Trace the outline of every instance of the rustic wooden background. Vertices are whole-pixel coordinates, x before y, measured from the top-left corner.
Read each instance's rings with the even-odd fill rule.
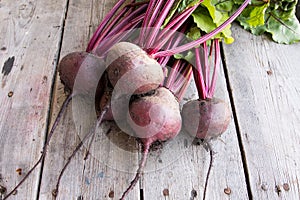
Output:
[[[267,36],[255,37],[234,24],[233,33],[236,40],[233,45],[223,45],[223,68],[219,75],[218,87],[216,96],[224,99],[231,104],[233,114],[231,123],[227,132],[213,143],[215,154],[212,172],[208,183],[207,199],[300,199],[299,179],[300,175],[300,67],[300,44],[282,45],[274,43]],[[34,1],[24,0],[10,1],[0,0],[0,65],[2,68],[0,98],[0,199],[5,196],[5,187],[9,191],[17,184],[39,157],[48,130],[57,114],[59,108],[66,97],[62,86],[56,74],[56,69],[59,59],[70,52],[84,50],[99,22],[116,1],[98,0],[91,1],[65,0]],[[125,136],[111,123],[105,123],[97,132],[96,139],[92,147],[93,155],[84,161],[85,147],[80,151],[73,160],[62,179],[58,199],[118,199],[133,177],[139,160],[138,146],[135,141]],[[189,199],[202,199],[205,177],[209,162],[209,154],[200,146],[186,145],[186,137],[183,132],[177,139],[165,146],[162,151],[151,153],[145,172],[140,182],[129,195],[128,199],[162,199],[166,200]],[[52,194],[59,171],[74,148],[80,141],[80,137],[87,129],[79,130],[74,121],[73,107],[70,105],[51,142],[45,160],[11,199],[21,200],[34,199],[52,199]],[[187,97],[192,98],[195,91],[191,88]],[[113,128],[108,137],[104,134],[108,128]]]

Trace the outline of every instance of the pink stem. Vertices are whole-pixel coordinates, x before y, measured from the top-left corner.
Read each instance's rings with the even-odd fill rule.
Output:
[[[201,99],[206,99],[207,95],[206,89],[206,85],[204,81],[203,74],[203,72],[201,64],[199,48],[195,48],[195,54],[196,64],[196,68],[193,68],[193,72],[199,97]]]
[[[143,22],[141,31],[139,36],[139,40],[138,44],[142,47],[144,46],[143,42],[145,41],[146,33],[145,33],[147,28],[149,27],[149,22],[150,18],[152,15],[153,8],[155,4],[155,1],[154,0],[150,0],[145,16],[145,18]]]
[[[142,41],[145,43],[145,47],[147,48],[151,48],[150,46],[151,42],[149,38],[147,37],[151,37],[151,32],[152,32],[156,29],[160,29],[160,27],[156,27],[154,24],[154,23],[158,16],[160,10],[161,10],[163,3],[163,1],[157,1],[157,2],[154,9],[149,21],[146,27],[144,28],[149,28],[149,32],[147,36],[145,37],[145,41]]]
[[[125,6],[121,11],[113,20],[108,26],[109,27],[105,28],[104,32],[100,34],[95,44],[95,46],[99,45],[100,42],[106,37],[109,32],[110,30],[111,32],[112,27],[116,25],[117,23],[121,18],[128,10],[127,6],[126,8]]]
[[[103,29],[111,19],[112,17],[120,7],[124,4],[126,0],[119,0],[110,11],[105,17],[100,24],[91,39],[86,50],[88,52],[92,50],[99,35],[102,31]]]
[[[172,37],[174,37],[175,33],[180,31],[178,31],[178,30],[191,14],[196,8],[198,6],[194,6],[184,12],[169,23],[168,24],[162,31],[160,34],[159,38],[155,40],[159,42],[158,43],[153,45],[155,47],[150,53],[150,55],[152,55],[159,51],[162,46]]]
[[[214,70],[213,72],[211,84],[209,89],[208,98],[212,98],[214,94],[216,83],[218,70],[220,66],[221,55],[220,52],[219,40],[217,39],[214,40],[215,47],[214,45],[215,49],[215,53],[214,66]]]
[[[148,39],[147,40],[146,47],[148,47],[152,46],[153,43],[165,19],[175,0],[168,0],[162,10],[159,17],[154,25],[154,27]]]
[[[152,56],[155,58],[156,58],[164,56],[170,56],[186,51],[195,47],[199,45],[208,40],[220,32],[224,29],[231,23],[236,19],[236,18],[244,9],[249,3],[252,0],[245,0],[243,4],[236,10],[234,14],[233,14],[223,23],[217,28],[212,31],[211,32],[204,35],[198,39],[189,43],[183,45],[172,49],[159,52],[158,52]]]
[[[171,69],[169,76],[168,76],[166,84],[165,83],[166,88],[170,88],[174,82],[174,80],[176,76],[177,73],[180,73],[178,72],[181,65],[182,60],[181,62],[181,60],[176,60],[174,63],[173,67]]]
[[[205,74],[204,72],[205,88],[206,94],[207,94],[209,86],[209,79],[210,71],[208,59],[209,59],[208,56],[208,51],[207,42],[205,42],[203,43],[204,55],[204,68]]]
[[[164,2],[160,0],[158,1],[157,1],[154,9],[149,21],[147,25],[147,27],[153,27],[156,19],[157,19],[160,9],[161,10],[163,3]]]
[[[109,32],[109,34],[104,38],[108,38],[113,36],[121,32],[121,30],[124,30],[124,27],[130,27],[131,24],[138,19],[140,19],[142,15],[144,18],[144,15],[140,13],[144,12],[143,11],[147,6],[148,5],[143,5],[129,15],[123,19],[122,18],[122,22],[117,25],[114,29]],[[98,47],[102,40],[100,37],[99,40],[96,41],[94,46],[93,49]],[[130,22],[131,21],[133,22]],[[131,23],[128,23],[129,22]]]
[[[177,97],[179,100],[180,101],[182,100],[183,96],[185,93],[187,89],[187,88],[191,81],[192,75],[193,70],[191,69],[194,68],[190,65],[189,69],[185,77],[186,77],[184,82],[178,94],[177,93]]]
[[[97,46],[95,46],[92,52],[93,52],[97,55],[102,56],[115,44],[120,41],[121,41],[121,39],[126,37],[126,36],[130,35],[131,32],[135,30],[131,30],[135,27],[138,26],[144,17],[144,15],[141,15],[129,23],[120,30],[119,29],[119,33],[109,38],[106,38],[102,43]]]

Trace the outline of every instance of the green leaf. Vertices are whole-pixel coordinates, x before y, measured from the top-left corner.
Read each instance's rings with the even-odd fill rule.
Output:
[[[225,1],[220,1],[215,4],[216,9],[221,12],[228,12],[232,11],[234,3],[234,2],[229,0],[227,1],[223,0]]]
[[[192,40],[196,40],[201,37],[201,30],[197,27],[194,27],[190,28],[190,29],[188,33],[187,32],[187,37]]]
[[[178,8],[178,12],[181,12],[199,3],[199,0],[182,0]]]
[[[201,7],[200,7],[196,9],[192,14],[194,21],[199,29],[207,33],[208,33],[215,29],[216,28],[216,24],[213,21],[210,15],[206,9]]]
[[[165,20],[163,25],[161,26],[164,27],[169,23],[169,22],[174,15],[178,9],[179,6],[182,1],[183,0],[175,0],[175,1],[172,6],[172,7],[169,12],[168,15]]]
[[[254,28],[259,26],[263,26],[265,23],[265,13],[268,7],[269,7],[269,3],[268,3],[257,6],[250,6],[245,8],[245,9],[238,18],[239,21],[244,28],[250,30]]]
[[[205,7],[206,7],[209,12],[210,15],[213,20],[213,22],[217,24],[221,21],[222,17],[223,17],[221,12],[216,9],[215,4],[218,3],[214,1],[216,0],[205,0],[200,4]]]
[[[194,53],[191,51],[186,52],[188,53],[176,54],[175,53],[174,58],[177,59],[182,59],[188,61],[190,63],[192,63],[194,58]]]
[[[266,31],[272,34],[272,39],[275,41],[279,43],[287,44],[291,44],[300,41],[300,27],[298,19],[294,16],[291,17],[286,19],[282,19],[274,13],[271,13],[269,18],[267,22],[267,27]]]
[[[226,14],[224,13],[218,24],[215,23],[209,13],[207,9],[203,7],[198,7],[193,13],[192,15],[195,23],[200,30],[205,32],[208,33],[214,30],[228,18],[228,14]],[[221,32],[214,37],[215,38],[217,38],[224,39],[225,43],[229,44],[233,42],[234,40],[232,36],[231,35],[230,25],[229,25]]]
[[[262,6],[256,7],[251,11],[248,19],[246,19],[246,21],[250,26],[251,27],[255,27],[259,26],[264,25],[265,17],[265,12],[269,5],[270,4],[265,4]]]

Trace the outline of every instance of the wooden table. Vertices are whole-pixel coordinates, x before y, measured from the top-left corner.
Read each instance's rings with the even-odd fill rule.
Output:
[[[291,200],[300,199],[300,86],[300,44],[282,45],[274,43],[267,36],[255,37],[234,24],[233,34],[236,41],[231,45],[223,45],[223,67],[220,73],[216,96],[230,102],[233,114],[230,126],[226,133],[212,143],[215,153],[212,172],[208,182],[207,199],[284,199]],[[47,132],[57,114],[59,108],[66,97],[56,71],[57,64],[60,58],[70,52],[84,50],[89,39],[100,21],[116,1],[76,1],[60,0],[38,1],[17,1],[1,0],[0,5],[0,63],[2,67],[0,97],[0,185],[10,191],[21,179],[40,156]],[[71,162],[61,181],[58,199],[118,199],[133,177],[140,155],[137,150],[138,146],[133,139],[129,140],[110,123],[105,123],[98,132],[92,147],[93,155],[84,161],[85,148],[82,148]],[[143,199],[147,200],[162,199],[202,199],[202,195],[209,162],[209,154],[203,147],[188,145],[182,133],[177,139],[165,146],[163,150],[152,153],[149,159],[143,176],[140,182],[129,195],[128,199]],[[52,199],[51,193],[55,186],[59,171],[80,140],[80,136],[84,131],[77,128],[74,119],[74,108],[70,106],[57,129],[50,144],[45,161],[34,172],[11,199]],[[104,134],[112,126],[109,138]]]

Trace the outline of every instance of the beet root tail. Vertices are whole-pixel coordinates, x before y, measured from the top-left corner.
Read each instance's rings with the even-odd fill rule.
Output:
[[[136,185],[140,178],[142,174],[143,170],[145,166],[149,151],[150,147],[151,144],[146,143],[144,147],[143,153],[142,154],[142,158],[141,160],[135,176],[134,178],[131,182],[129,186],[124,192],[121,197],[120,200],[124,200],[125,198],[134,187]]]

